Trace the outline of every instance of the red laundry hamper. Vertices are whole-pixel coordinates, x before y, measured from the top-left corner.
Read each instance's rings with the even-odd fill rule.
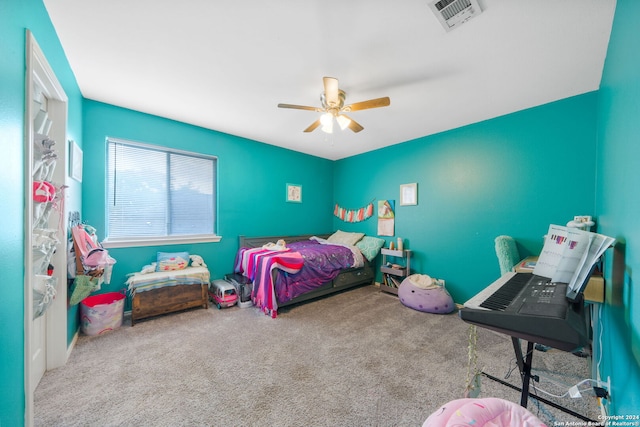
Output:
[[[80,303],[81,321],[81,331],[87,335],[98,335],[118,328],[122,325],[124,308],[125,297],[124,293],[114,292],[99,294],[87,297]]]

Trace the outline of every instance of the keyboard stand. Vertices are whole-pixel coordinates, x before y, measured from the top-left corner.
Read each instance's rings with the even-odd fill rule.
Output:
[[[522,379],[522,389],[516,386],[484,372],[480,373],[490,379],[513,389],[521,392],[520,406],[527,408],[528,403],[530,382],[532,378],[538,382],[537,376],[532,376],[531,373],[534,348],[534,342],[530,341],[527,342],[527,352],[523,356],[520,340],[519,338],[512,336],[512,342],[516,358],[516,362]],[[600,425],[600,422],[589,418],[585,416],[539,396],[531,396],[536,400],[553,407],[561,411],[584,421],[593,423],[593,425]]]
[[[530,341],[527,342],[527,353],[523,356],[519,338],[512,337],[512,342],[516,357],[516,362],[518,366],[522,380],[522,385],[520,405],[525,408],[527,408],[528,402],[530,381],[532,377],[531,374],[532,362],[534,343]]]

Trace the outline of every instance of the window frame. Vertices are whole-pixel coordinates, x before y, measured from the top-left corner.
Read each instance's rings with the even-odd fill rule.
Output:
[[[111,237],[107,235],[105,239],[101,242],[103,247],[108,248],[140,247],[147,246],[185,244],[219,242],[223,237],[215,233],[218,228],[217,224],[218,218],[218,162],[219,160],[217,156],[177,149],[164,146],[151,144],[111,137],[107,137],[105,147],[106,154],[105,159],[105,228],[108,234],[109,216],[108,202],[109,194],[109,148],[111,143],[122,144],[134,147],[168,153],[184,155],[206,159],[212,159],[215,163],[214,210],[215,216],[214,233],[210,234],[189,234],[158,236],[141,236]]]

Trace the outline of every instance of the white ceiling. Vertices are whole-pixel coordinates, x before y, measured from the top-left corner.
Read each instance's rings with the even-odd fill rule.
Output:
[[[384,0],[183,0],[44,0],[83,96],[87,98],[334,160],[380,148],[598,89],[600,82],[615,6],[615,0],[479,0],[482,14],[447,33],[428,6],[428,0],[406,0],[399,2]],[[347,130],[328,135],[318,129],[311,133],[301,132],[320,116],[316,112],[276,108],[278,103],[319,106],[323,75],[339,78],[340,88],[347,93],[347,104],[389,95],[391,106],[350,113],[365,129],[357,134]]]

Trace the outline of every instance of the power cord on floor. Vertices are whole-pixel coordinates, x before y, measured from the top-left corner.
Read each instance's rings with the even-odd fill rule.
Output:
[[[586,383],[591,382],[595,382],[597,385],[597,381],[593,379],[585,379],[576,384],[572,386],[564,393],[560,395],[549,392],[536,385],[532,384],[532,387],[537,391],[552,397],[559,398],[565,398],[569,396],[572,398],[581,398],[581,392],[593,391],[595,387],[591,387],[579,389],[580,386]],[[563,386],[547,378],[546,379],[556,385]]]
[[[573,398],[580,398],[582,392],[593,391],[598,398],[604,399],[608,399],[608,393],[606,389],[599,387],[600,381],[591,378],[583,380],[572,386],[564,393],[561,395],[554,394],[545,390],[538,386],[535,386],[534,382],[540,382],[540,378],[543,378],[557,386],[562,387],[566,387],[566,385],[553,381],[551,378],[545,377],[538,374],[534,375],[534,368],[531,371],[531,378],[533,381],[530,385],[536,390],[551,397],[562,398],[569,396]],[[514,356],[510,361],[510,367],[504,377],[504,379],[508,379],[517,367],[516,360]],[[588,388],[580,389],[578,387],[588,382],[592,382],[592,386]],[[541,351],[546,352],[549,347],[545,346],[541,349],[536,345],[535,349]],[[524,360],[530,354],[528,352],[522,356]]]

